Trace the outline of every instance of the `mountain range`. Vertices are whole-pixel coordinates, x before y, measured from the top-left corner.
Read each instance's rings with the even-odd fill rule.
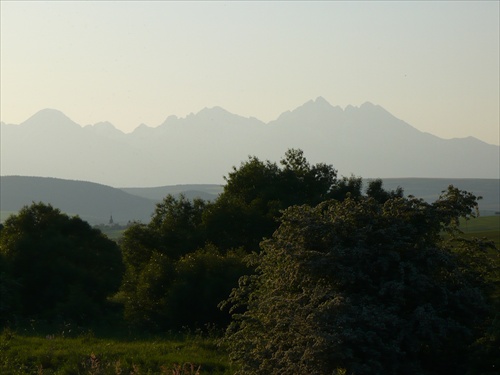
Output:
[[[146,187],[182,184],[222,184],[224,176],[250,156],[256,156],[262,160],[279,161],[288,148],[300,148],[311,163],[323,162],[334,166],[341,175],[348,176],[352,174],[366,178],[424,177],[431,178],[500,178],[500,146],[485,143],[473,137],[446,140],[420,131],[392,115],[381,107],[367,102],[359,107],[349,106],[343,109],[320,97],[281,115],[276,120],[266,123],[255,118],[238,116],[219,107],[207,108],[183,118],[170,116],[156,128],[141,124],[133,132],[125,134],[107,121],[85,126],[79,125],[58,110],[43,109],[19,125],[0,123],[1,151],[0,169],[1,175],[43,176],[74,180],[85,180],[116,187]]]

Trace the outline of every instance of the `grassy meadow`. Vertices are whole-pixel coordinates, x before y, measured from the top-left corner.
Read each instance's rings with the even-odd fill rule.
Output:
[[[62,333],[50,334],[16,331],[6,328],[0,336],[0,373],[5,375],[24,374],[122,374],[160,374],[179,375],[232,374],[225,351],[218,346],[216,338],[199,335],[174,335],[168,334],[162,337],[145,336],[136,338],[129,338],[107,336],[99,337],[90,331],[74,336],[66,336]]]
[[[497,248],[500,248],[500,215],[493,216],[483,216],[466,221],[462,221],[461,226],[462,232],[463,230],[467,237],[471,237],[486,238],[494,242]]]

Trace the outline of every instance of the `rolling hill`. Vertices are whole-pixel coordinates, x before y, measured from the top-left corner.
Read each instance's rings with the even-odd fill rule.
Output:
[[[0,176],[0,207],[2,211],[16,212],[21,208],[34,202],[49,203],[53,206],[70,215],[78,215],[91,224],[107,224],[112,215],[114,223],[125,224],[129,221],[137,221],[148,222],[154,209],[155,201],[130,194],[118,189],[103,185],[90,182],[38,177],[10,176]]]
[[[179,185],[145,188],[126,188],[120,189],[84,181],[80,181],[51,178],[15,176],[0,176],[0,209],[4,220],[6,215],[17,212],[21,208],[34,202],[40,202],[49,203],[64,212],[71,215],[77,214],[92,225],[107,224],[112,214],[114,222],[122,225],[134,220],[148,223],[156,203],[161,201],[167,194],[177,195],[183,193],[190,199],[197,197],[207,200],[214,200],[222,190],[222,186],[209,184],[199,185]],[[429,202],[433,202],[446,187],[451,184],[461,189],[466,190],[484,198],[479,201],[480,215],[493,215],[500,210],[500,181],[496,179],[384,179],[384,188],[393,189],[399,186],[403,187],[406,195],[413,195]]]

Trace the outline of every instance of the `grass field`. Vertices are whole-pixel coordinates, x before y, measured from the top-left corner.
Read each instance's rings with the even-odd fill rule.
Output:
[[[96,338],[92,333],[86,333],[73,337],[65,337],[61,334],[51,334],[47,335],[20,333],[5,329],[0,337],[0,373],[4,375],[25,374],[121,374],[150,374],[191,375],[216,374],[225,375],[231,373],[226,352],[218,346],[216,338],[204,338],[199,335],[179,337],[146,337],[135,339]]]
[[[475,218],[468,221],[461,221],[461,230],[465,233],[467,237],[473,237],[486,238],[494,242],[497,248],[500,248],[500,214],[495,216],[487,216]]]
[[[106,227],[102,227],[104,228],[99,228],[108,238],[112,240],[117,241],[122,237],[125,230],[126,229],[118,229]]]

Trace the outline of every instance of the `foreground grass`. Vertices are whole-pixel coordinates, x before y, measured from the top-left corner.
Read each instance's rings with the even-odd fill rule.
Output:
[[[45,337],[38,335],[19,334],[6,328],[0,336],[0,373],[5,375],[16,374],[127,374],[159,374],[180,375],[231,374],[226,352],[218,346],[215,338],[205,338],[199,335],[193,336],[162,338],[129,339],[97,338],[91,333],[82,334],[76,337],[65,337],[61,335],[46,335]]]

